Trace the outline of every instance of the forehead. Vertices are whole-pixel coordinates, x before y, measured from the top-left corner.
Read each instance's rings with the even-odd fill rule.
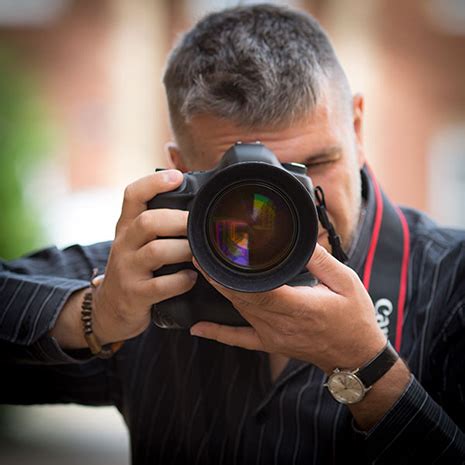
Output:
[[[250,128],[244,128],[231,121],[210,115],[195,115],[186,126],[187,130],[188,147],[181,147],[183,152],[187,152],[187,157],[199,168],[210,168],[218,162],[224,152],[232,145],[238,141],[245,143],[261,142],[273,151],[281,162],[301,161],[313,153],[319,153],[330,147],[341,145],[344,133],[343,122],[339,111],[335,111],[333,107],[324,102],[318,105],[310,115],[295,122],[291,125],[279,128],[272,127]]]

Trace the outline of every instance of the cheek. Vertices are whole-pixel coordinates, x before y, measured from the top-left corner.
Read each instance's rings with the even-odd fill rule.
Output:
[[[357,193],[357,181],[354,177],[353,170],[346,167],[339,166],[329,169],[324,173],[316,173],[311,176],[315,186],[320,185],[323,189],[329,216],[337,232],[341,237],[345,246],[347,246],[357,222],[357,214],[359,207],[359,196]]]

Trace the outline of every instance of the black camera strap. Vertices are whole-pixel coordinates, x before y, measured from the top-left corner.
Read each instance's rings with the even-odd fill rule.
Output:
[[[396,350],[400,350],[402,334],[403,313],[406,299],[407,275],[409,255],[409,232],[407,223],[401,210],[391,202],[382,191],[369,167],[365,166],[363,173],[367,181],[368,196],[374,196],[375,209],[374,222],[369,246],[361,278],[374,303],[378,324]],[[341,240],[327,214],[324,192],[318,185],[315,189],[316,206],[320,223],[327,230],[333,256],[343,263],[347,262],[348,258],[342,248]]]
[[[389,200],[380,188],[370,168],[366,166],[364,172],[368,179],[368,195],[373,195],[375,200],[375,214],[370,242],[361,278],[373,301],[375,308],[377,320],[379,325],[397,351],[400,350],[402,339],[402,328],[407,290],[408,265],[410,252],[410,237],[408,225],[404,215],[400,209]]]
[[[315,195],[316,199],[316,207],[319,221],[323,227],[328,233],[328,240],[331,246],[332,250],[332,255],[344,264],[348,258],[342,247],[340,236],[336,233],[335,229],[328,216],[327,213],[325,197],[323,189],[319,186],[316,186],[314,190]]]

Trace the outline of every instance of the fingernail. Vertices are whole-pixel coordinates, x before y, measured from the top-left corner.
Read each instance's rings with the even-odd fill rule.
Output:
[[[196,281],[197,277],[198,277],[198,273],[192,270],[186,270],[186,273],[190,280],[191,279],[192,281]]]
[[[167,170],[162,172],[163,178],[164,181],[168,183],[174,183],[179,181],[182,175],[179,171],[175,170]]]
[[[190,334],[193,336],[203,336],[203,331],[194,327],[190,329]]]

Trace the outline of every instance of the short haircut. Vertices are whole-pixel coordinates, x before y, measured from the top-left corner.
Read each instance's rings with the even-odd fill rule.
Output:
[[[183,131],[185,123],[197,114],[207,114],[227,119],[242,127],[259,127],[288,125],[311,112],[317,104],[327,83],[339,77],[337,84],[349,90],[347,80],[326,34],[317,21],[308,14],[277,5],[260,4],[232,8],[209,14],[184,35],[169,56],[164,77],[172,128],[177,136]]]

